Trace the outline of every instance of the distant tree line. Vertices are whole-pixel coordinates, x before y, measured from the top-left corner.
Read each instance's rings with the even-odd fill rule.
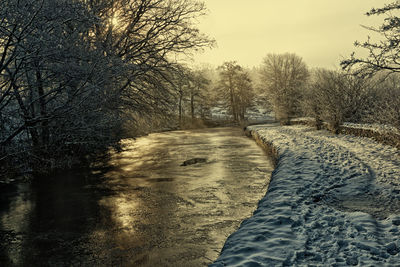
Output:
[[[332,132],[338,132],[339,128],[344,122],[388,124],[400,129],[400,30],[399,17],[395,15],[400,9],[400,4],[395,2],[381,8],[369,10],[367,16],[386,15],[383,24],[378,27],[373,27],[369,29],[383,36],[381,41],[375,43],[370,39],[362,43],[356,41],[356,46],[368,51],[366,58],[358,57],[353,53],[350,58],[341,62],[341,70],[314,69],[309,70],[306,65],[299,56],[292,54],[270,54],[265,57],[259,71],[259,85],[272,108],[277,119],[283,124],[289,124],[292,118],[302,116],[311,116],[315,118],[316,125],[319,129],[323,122],[327,122]]]
[[[210,67],[195,68],[193,69],[181,66],[182,70],[176,78],[178,100],[177,107],[180,127],[187,127],[194,123],[192,126],[199,126],[196,122],[205,121],[216,120],[211,111],[212,108],[218,107],[227,111],[226,122],[243,123],[247,120],[246,115],[248,108],[252,107],[254,103],[256,94],[253,86],[254,80],[251,76],[249,71],[244,68],[234,61],[229,61],[216,68]]]
[[[341,68],[337,70],[319,69],[310,69],[300,56],[291,53],[277,54],[267,54],[259,67],[251,70],[246,70],[235,62],[226,62],[217,68],[218,78],[214,78],[213,86],[218,94],[216,100],[224,104],[233,120],[237,122],[246,121],[245,115],[247,110],[255,104],[256,100],[264,100],[265,106],[273,111],[276,119],[285,125],[290,124],[293,118],[304,116],[313,117],[318,129],[325,121],[331,131],[338,132],[343,122],[388,124],[400,129],[400,27],[399,18],[396,14],[400,11],[400,3],[394,2],[381,8],[372,9],[365,15],[370,16],[385,16],[382,24],[377,27],[369,27],[370,30],[382,36],[378,42],[374,42],[369,38],[364,42],[355,42],[356,47],[366,50],[367,57],[359,57],[354,53],[347,59],[341,61]]]
[[[212,45],[212,41],[196,28],[193,19],[205,13],[204,3],[188,0],[117,0],[111,1],[95,0],[3,0],[0,6],[0,170],[21,169],[28,171],[39,171],[69,167],[89,155],[105,150],[108,146],[116,144],[124,133],[125,121],[140,121],[173,113],[177,93],[174,80],[182,71],[174,59],[180,53],[188,53]],[[201,85],[194,85],[194,89]]]

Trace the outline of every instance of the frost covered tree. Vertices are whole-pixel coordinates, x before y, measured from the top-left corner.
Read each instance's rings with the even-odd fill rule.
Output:
[[[97,92],[101,90],[102,79],[101,68],[95,71],[96,64],[102,59],[101,54],[90,48],[89,37],[88,33],[95,20],[87,11],[84,5],[76,1],[36,1],[24,0],[16,1],[8,0],[0,7],[3,18],[0,33],[0,40],[7,45],[3,49],[14,52],[9,55],[13,58],[10,64],[2,67],[1,76],[3,80],[11,90],[2,95],[9,99],[2,107],[2,118],[12,118],[5,122],[5,134],[0,141],[3,151],[15,148],[15,143],[23,144],[23,156],[28,154],[31,165],[47,168],[52,168],[59,163],[65,162],[54,160],[60,156],[66,159],[73,153],[77,153],[92,146],[100,135],[108,133],[101,131],[96,132],[91,126],[96,126],[98,130],[103,130],[102,125],[94,114],[88,119],[90,112],[97,111],[101,112],[97,103]],[[72,144],[80,144],[74,150],[70,149]]]
[[[134,103],[140,109],[145,109],[146,113],[157,112],[161,108],[165,108],[168,103],[164,102],[166,95],[170,94],[169,87],[165,88],[165,78],[169,79],[167,73],[171,71],[175,72],[180,67],[171,59],[178,54],[190,52],[210,45],[210,40],[198,31],[193,21],[195,17],[203,15],[205,11],[205,7],[203,3],[195,1],[177,0],[160,1],[156,0],[117,0],[113,1],[90,1],[90,9],[105,22],[100,27],[96,27],[95,32],[98,47],[117,61],[123,61],[123,68],[112,75],[124,102],[129,107]]]
[[[343,69],[350,70],[356,75],[362,77],[366,77],[376,75],[375,79],[379,81],[377,84],[376,100],[371,107],[371,112],[373,121],[381,123],[386,123],[400,128],[400,108],[399,110],[400,96],[398,86],[392,81],[397,81],[400,70],[400,4],[397,0],[380,8],[374,8],[365,14],[368,16],[385,16],[382,24],[376,27],[366,27],[380,38],[376,41],[369,37],[365,42],[355,42],[356,47],[367,52],[367,56],[363,57],[353,53],[349,58],[342,61],[341,65]]]
[[[253,105],[254,99],[254,94],[253,83],[248,72],[246,71],[242,71],[244,72],[239,73],[236,84],[237,88],[235,100],[237,113],[238,113],[239,121],[243,122],[245,120],[245,116],[247,109],[251,107]]]
[[[341,62],[341,66],[345,69],[352,69],[357,74],[370,75],[382,70],[386,70],[392,72],[400,72],[400,21],[399,17],[400,11],[400,4],[397,0],[392,3],[388,4],[381,8],[374,8],[365,14],[368,16],[386,16],[382,24],[377,27],[365,27],[382,38],[377,41],[373,41],[370,37],[364,42],[355,41],[355,46],[364,50],[368,53],[366,57],[357,56],[354,52],[350,58],[346,59]]]
[[[211,97],[209,93],[211,81],[208,78],[205,70],[201,69],[191,69],[182,65],[179,69],[180,71],[175,73],[175,79],[174,83],[176,88],[178,115],[180,126],[184,127],[192,125],[196,122],[197,118],[206,119],[206,115],[208,115],[210,107]]]
[[[207,77],[205,70],[199,69],[192,71],[191,78],[190,96],[191,118],[194,119],[195,117],[196,109],[202,119],[204,119],[209,112],[210,108],[210,94],[209,90],[211,82]]]
[[[366,118],[366,121],[376,123],[392,125],[398,129],[400,129],[400,74],[397,73],[387,76],[387,73],[383,73],[379,75],[375,75],[374,80],[376,84],[373,91],[373,100],[370,105],[369,111]]]
[[[252,82],[248,73],[239,65],[234,61],[226,62],[222,65],[218,67],[219,73],[219,78],[218,87],[220,91],[222,98],[226,103],[230,111],[235,122],[244,121],[247,108],[251,107],[253,102],[254,94],[253,89]]]
[[[309,76],[308,69],[302,58],[294,54],[288,53],[284,54],[268,54],[264,59],[260,71],[261,80],[267,93],[268,98],[277,119],[280,120],[282,124],[289,124],[291,119],[300,113],[300,101],[304,87]]]
[[[327,122],[331,131],[337,133],[342,122],[360,122],[366,116],[369,106],[372,102],[372,85],[370,79],[362,79],[345,72],[322,69],[315,70],[303,97],[303,107],[306,114],[315,117],[317,128],[321,126],[322,121]]]
[[[129,118],[138,118],[145,115],[162,114],[174,104],[172,97],[175,87],[171,85],[173,73],[177,70],[177,63],[173,59],[178,54],[191,52],[211,45],[212,41],[198,31],[192,19],[204,14],[204,4],[188,0],[117,0],[113,1],[53,0],[4,0],[0,6],[0,122],[0,160],[7,160],[20,151],[20,156],[29,155],[30,166],[44,166],[44,169],[62,167],[56,165],[67,165],[83,156],[103,149],[119,140],[124,122]]]

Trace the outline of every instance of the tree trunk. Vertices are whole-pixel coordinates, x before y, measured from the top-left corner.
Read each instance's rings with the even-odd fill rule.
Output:
[[[15,73],[11,72],[7,67],[7,71],[10,76],[10,79],[11,85],[13,89],[14,95],[23,114],[23,118],[25,126],[28,130],[31,137],[32,144],[35,150],[39,147],[39,137],[37,132],[35,128],[34,129],[35,124],[32,120],[32,118],[29,113],[29,111],[26,107],[22,98],[19,92],[19,88],[20,89],[15,80]],[[11,139],[7,140],[7,142],[9,142],[17,135],[13,135]]]
[[[179,93],[179,124],[181,127],[182,123],[182,105],[183,93],[181,90]]]
[[[235,105],[234,96],[234,91],[232,78],[229,79],[230,93],[230,98],[232,113],[234,121],[237,121],[237,114]]]
[[[49,143],[49,132],[47,116],[46,102],[43,84],[43,82],[40,70],[37,70],[36,73],[37,89],[39,101],[40,113],[40,117],[42,121],[40,126],[41,128],[41,141],[44,148],[48,148],[47,147]]]
[[[191,92],[190,104],[191,106],[191,116],[193,122],[194,119],[194,94],[192,90]]]

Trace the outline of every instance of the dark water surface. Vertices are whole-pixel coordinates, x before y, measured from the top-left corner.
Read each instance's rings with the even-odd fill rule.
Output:
[[[16,189],[0,187],[0,266],[205,266],[216,259],[227,237],[238,228],[242,220],[250,216],[266,191],[272,167],[267,156],[253,141],[244,136],[240,128],[218,128],[201,130],[181,131],[153,134],[133,140],[124,140],[125,150],[112,156],[109,168],[67,173],[31,184],[21,184]],[[208,161],[186,166],[180,165],[190,158],[206,158]]]

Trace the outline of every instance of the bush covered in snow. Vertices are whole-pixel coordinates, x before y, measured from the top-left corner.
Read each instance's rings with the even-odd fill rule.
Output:
[[[374,123],[388,124],[400,129],[400,78],[399,74],[392,74],[387,77],[387,73],[382,79],[382,77],[376,78],[377,82],[374,91],[374,100],[371,104],[370,114],[367,114],[366,121]]]
[[[372,89],[370,79],[362,79],[345,72],[336,71],[321,69],[314,71],[312,79],[309,83],[303,98],[303,110],[305,114],[314,117],[316,122],[317,128],[320,128],[322,121],[327,122],[330,130],[337,133],[342,122],[361,122],[367,113],[372,101]]]

